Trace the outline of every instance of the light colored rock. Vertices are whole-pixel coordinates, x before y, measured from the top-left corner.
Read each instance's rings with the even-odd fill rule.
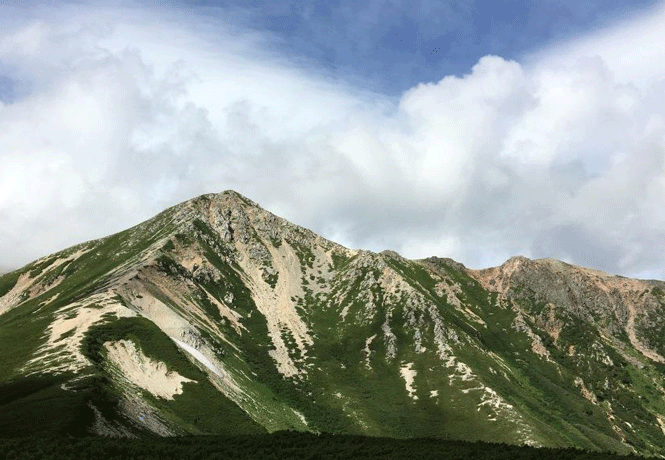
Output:
[[[288,378],[299,374],[302,370],[296,366],[282,337],[282,329],[288,330],[295,340],[300,356],[304,358],[307,346],[313,343],[307,326],[298,313],[293,298],[299,298],[303,296],[301,284],[302,275],[299,258],[292,247],[285,241],[276,249],[269,242],[265,242],[272,257],[272,262],[278,276],[276,284],[273,289],[263,278],[261,270],[262,266],[248,257],[239,262],[243,272],[249,276],[247,282],[252,294],[253,299],[258,309],[266,318],[269,336],[275,347],[270,353],[277,364],[279,372]],[[243,243],[239,242],[235,245],[241,252],[244,248]]]
[[[174,396],[183,392],[183,383],[196,381],[184,377],[174,371],[169,371],[163,362],[156,361],[146,356],[136,345],[132,340],[122,340],[114,342],[107,342],[103,345],[107,351],[107,360],[121,372],[121,378],[126,379],[133,384],[161,398],[172,400]]]
[[[414,382],[417,371],[413,367],[414,363],[406,363],[400,367],[400,374],[404,380],[406,389],[410,398],[414,400],[418,400],[418,397],[415,393]]]
[[[47,329],[48,339],[36,352],[34,357],[25,365],[25,371],[29,373],[47,369],[55,374],[69,371],[77,372],[91,364],[81,351],[81,342],[90,327],[104,319],[105,315],[111,314],[118,318],[135,316],[134,312],[118,302],[113,294],[107,292],[97,294],[90,297],[83,303],[73,303],[61,309]]]

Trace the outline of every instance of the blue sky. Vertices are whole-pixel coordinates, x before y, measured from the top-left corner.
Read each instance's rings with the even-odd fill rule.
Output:
[[[373,1],[365,2],[349,1],[327,2],[297,1],[224,1],[185,0],[179,1],[143,2],[144,7],[184,12],[215,21],[232,22],[234,26],[273,34],[271,46],[278,52],[307,66],[314,66],[334,77],[392,96],[398,96],[404,91],[421,82],[438,80],[443,75],[466,75],[481,56],[492,54],[519,61],[523,56],[549,45],[630,17],[656,4],[655,0],[637,0],[627,3],[608,0],[574,1],[520,1],[516,0],[478,1]],[[0,75],[0,99],[8,103],[28,91],[25,84]],[[21,2],[23,9],[36,2]],[[85,4],[90,2],[69,2],[73,4]]]
[[[336,77],[353,81],[389,95],[397,95],[422,81],[437,81],[443,75],[462,75],[467,73],[481,56],[492,54],[519,61],[524,55],[548,45],[571,38],[627,18],[657,4],[652,0],[638,0],[627,2],[604,0],[579,1],[575,0],[550,1],[517,0],[441,1],[345,1],[327,2],[297,1],[240,1],[218,2],[188,0],[180,2],[159,2],[177,9],[184,9],[205,16],[229,18],[250,28],[275,34],[274,47],[291,58],[302,57],[322,67]]]
[[[235,189],[275,213],[349,247],[378,251],[389,248],[414,259],[434,255],[454,258],[474,268],[498,265],[511,256],[551,257],[628,276],[665,279],[661,256],[665,243],[665,3],[592,1],[434,2],[155,2],[125,0],[121,2],[7,2],[0,4],[0,222],[0,268],[17,267],[46,254],[127,228],[177,203],[201,194]]]

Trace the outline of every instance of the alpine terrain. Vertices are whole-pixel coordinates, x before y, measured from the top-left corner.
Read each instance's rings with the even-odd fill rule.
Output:
[[[7,436],[41,434],[135,437],[150,433],[168,436],[187,434],[253,434],[290,430],[396,437],[434,437],[665,455],[665,282],[630,279],[547,259],[511,258],[499,267],[473,271],[448,258],[409,260],[389,251],[378,253],[348,249],[271,214],[233,191],[203,196],[184,202],[131,229],[50,255],[0,277],[0,432]]]

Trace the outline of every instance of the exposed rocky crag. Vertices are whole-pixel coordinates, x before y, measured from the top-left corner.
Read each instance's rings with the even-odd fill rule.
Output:
[[[348,249],[273,215],[241,195],[231,191],[203,196],[184,202],[131,229],[42,258],[0,278],[0,427],[10,433],[48,432],[132,437],[148,432],[164,435],[211,433],[238,434],[290,429],[403,437],[426,436],[665,454],[665,282],[627,279],[549,259],[512,258],[499,267],[473,271],[446,257],[411,261],[390,250],[379,253]]]

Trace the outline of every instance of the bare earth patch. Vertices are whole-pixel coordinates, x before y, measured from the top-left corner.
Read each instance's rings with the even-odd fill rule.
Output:
[[[285,328],[292,334],[300,353],[304,357],[307,345],[311,345],[313,341],[309,334],[307,326],[295,309],[295,303],[290,298],[302,297],[300,260],[294,250],[287,242],[283,241],[279,248],[274,247],[268,242],[264,243],[270,252],[275,270],[279,275],[274,289],[263,280],[261,266],[253,262],[246,256],[240,262],[243,271],[251,277],[249,281],[253,299],[258,309],[266,318],[269,335],[275,347],[270,354],[277,364],[279,372],[288,378],[300,373],[289,354],[289,350],[283,340],[281,331]]]
[[[405,386],[409,396],[416,401],[419,397],[415,395],[414,381],[417,371],[412,368],[414,363],[405,363],[400,369],[400,373],[405,382]]]
[[[169,371],[164,363],[153,360],[145,355],[131,340],[121,340],[116,342],[106,342],[104,346],[108,353],[107,358],[120,372],[123,377],[135,385],[150,392],[155,396],[172,400],[174,395],[183,393],[182,385],[186,382],[195,382],[173,371]]]
[[[0,298],[0,314],[4,313],[19,303],[22,295],[27,288],[30,287],[32,280],[29,275],[29,273],[25,273],[19,277],[16,283],[12,289]]]
[[[89,297],[85,305],[75,303],[67,306],[60,311],[47,330],[48,340],[35,352],[35,357],[28,362],[25,367],[25,371],[35,371],[48,368],[50,372],[58,373],[69,371],[77,372],[91,364],[81,352],[81,342],[89,328],[109,313],[114,314],[117,318],[135,316],[134,312],[118,302],[111,293],[101,293]]]

